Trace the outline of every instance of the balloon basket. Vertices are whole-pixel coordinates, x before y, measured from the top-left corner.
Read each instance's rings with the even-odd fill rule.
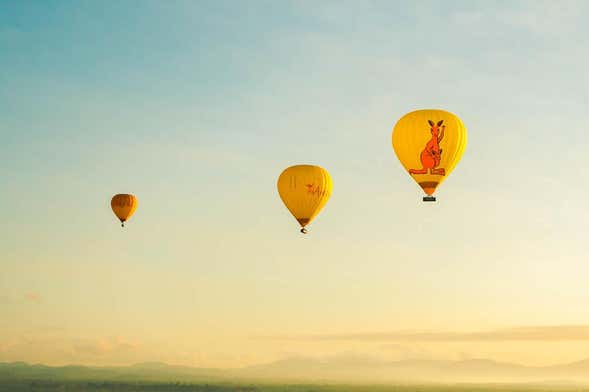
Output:
[[[424,196],[423,198],[423,202],[435,202],[436,200],[437,199],[433,196]]]

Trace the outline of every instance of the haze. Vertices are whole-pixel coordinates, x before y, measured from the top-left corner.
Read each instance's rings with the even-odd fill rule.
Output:
[[[203,367],[240,367],[291,358],[361,357],[381,360],[485,358],[529,365],[546,365],[586,359],[589,348],[587,236],[587,109],[589,101],[588,2],[318,2],[68,1],[21,2],[0,0],[0,360],[50,364],[123,365],[148,361]],[[420,189],[402,169],[391,149],[390,133],[398,117],[417,108],[444,108],[459,115],[469,130],[469,143],[461,162],[439,190],[437,203],[422,204]],[[285,167],[298,163],[318,164],[329,170],[334,181],[333,197],[303,237],[276,193],[276,178]],[[137,195],[140,208],[124,230],[109,210],[111,195],[125,191]]]

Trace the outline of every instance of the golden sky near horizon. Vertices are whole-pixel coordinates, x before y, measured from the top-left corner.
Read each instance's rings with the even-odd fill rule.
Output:
[[[587,4],[580,2],[445,3],[261,2],[246,4],[180,1],[171,6],[155,1],[108,4],[56,1],[40,4],[8,3],[0,14],[0,79],[0,179],[0,361],[113,365],[150,361],[208,367],[244,366],[295,356],[328,357],[339,355],[376,357],[384,360],[484,358],[533,365],[561,363],[589,358],[588,266],[586,253],[588,173],[585,169],[587,109],[589,101]],[[461,162],[437,192],[438,203],[422,204],[421,192],[395,159],[390,140],[393,125],[405,112],[426,107],[444,108],[461,116],[470,138]],[[275,181],[284,168],[295,163],[320,164],[333,178],[333,195],[304,238],[278,196]],[[139,208],[123,231],[110,210],[110,197],[126,191],[137,195]]]

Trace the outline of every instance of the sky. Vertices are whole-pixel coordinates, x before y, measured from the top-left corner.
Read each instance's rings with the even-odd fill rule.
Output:
[[[586,240],[589,212],[585,198],[589,191],[585,130],[589,98],[587,2],[515,1],[250,1],[0,1],[0,360],[53,364],[122,365],[147,361],[210,367],[246,366],[295,356],[326,357],[347,354],[392,360],[411,358],[442,359],[486,358],[538,366],[588,358],[589,334]],[[403,114],[419,108],[443,108],[459,115],[468,129],[469,143],[460,163],[437,192],[437,203],[421,203],[422,191],[403,170],[391,147],[391,128]],[[331,173],[334,185],[330,201],[303,237],[277,195],[276,180],[283,168],[301,163],[322,165]],[[117,193],[135,193],[139,209],[123,231],[110,210],[110,198]]]

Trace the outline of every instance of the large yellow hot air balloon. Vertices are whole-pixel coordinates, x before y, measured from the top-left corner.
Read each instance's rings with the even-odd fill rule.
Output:
[[[467,133],[466,128],[462,122],[455,114],[442,110],[428,109],[414,111],[403,116],[393,128],[392,141],[393,148],[402,165],[428,196],[424,197],[422,201],[435,201],[434,193],[436,189],[447,177],[451,173],[463,154],[467,141]]]
[[[138,204],[137,199],[134,195],[130,194],[118,194],[112,197],[111,206],[114,213],[121,222],[121,226],[124,227],[124,223],[132,216],[137,208]]]
[[[307,232],[306,227],[321,210],[327,202],[331,195],[332,191],[332,181],[328,172],[324,169],[318,166],[308,165],[295,165],[284,170],[278,178],[277,186],[280,197],[286,206],[301,226],[301,233],[306,234]]]

